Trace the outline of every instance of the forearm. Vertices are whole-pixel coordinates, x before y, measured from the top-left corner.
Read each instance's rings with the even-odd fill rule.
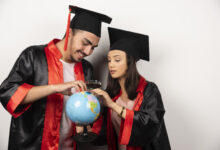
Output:
[[[44,85],[42,86],[36,86],[30,89],[29,91],[23,100],[21,104],[24,104],[31,103],[47,96],[53,94],[57,92],[54,86],[55,85]]]
[[[123,113],[122,110],[123,108],[123,107],[114,102],[113,102],[108,106],[113,110],[124,119],[125,119],[126,113],[126,109],[123,110]],[[121,116],[121,111],[122,113],[122,114]]]

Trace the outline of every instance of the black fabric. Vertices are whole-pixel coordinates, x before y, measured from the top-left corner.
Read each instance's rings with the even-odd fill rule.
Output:
[[[102,117],[103,115],[103,120],[100,132],[98,136],[92,143],[93,144],[97,146],[106,145],[107,143],[107,139],[106,135],[107,131],[107,116],[106,118],[108,109],[106,106],[103,106],[102,111],[100,114]]]
[[[0,90],[0,100],[5,108],[11,97],[19,86],[24,83],[26,83],[37,86],[38,85],[44,85],[48,83],[48,78],[46,58],[44,51],[44,46],[32,46],[23,51],[17,60],[8,77],[2,84]],[[8,149],[11,150],[30,150],[34,149],[39,150],[41,146],[41,141],[43,130],[45,109],[46,103],[46,98],[33,103],[29,109],[16,119],[12,117],[11,122]],[[19,112],[23,105],[19,105],[15,111],[15,112]]]
[[[171,150],[171,149],[167,133],[166,128],[163,117],[165,112],[161,96],[159,90],[156,85],[152,82],[147,82],[147,86],[145,87],[143,101],[141,105],[140,110],[134,112],[133,124],[131,132],[130,140],[128,145],[131,146],[141,146],[143,150]],[[104,120],[102,124],[102,126],[100,134],[101,135],[96,142],[96,145],[98,142],[102,143],[106,142],[105,141],[107,139],[102,137],[107,135],[107,131],[105,130],[109,130],[105,128],[107,125],[107,115],[105,112],[103,115],[105,119]],[[116,149],[118,148],[117,146]]]
[[[35,86],[44,85],[48,85],[48,67],[45,53],[44,49],[46,45],[40,46],[34,46],[30,47],[23,51],[17,60],[9,75],[0,87],[0,100],[3,106],[6,109],[8,103],[11,97],[19,86],[24,83],[27,83]],[[41,150],[41,144],[43,132],[44,124],[44,119],[46,107],[46,99],[48,98],[43,98],[43,99],[33,102],[29,109],[23,113],[23,114],[16,118],[12,117],[11,122],[9,139],[8,150]],[[93,69],[91,64],[88,61],[84,60],[82,61],[84,76],[86,80],[93,79]],[[15,112],[19,112],[24,105],[19,105]]]
[[[75,6],[69,6],[70,10],[71,8],[71,13],[75,13],[76,14],[72,20],[71,19],[70,26],[71,28],[78,29],[90,32],[98,36],[99,38],[101,35],[101,24],[102,22],[111,23],[111,18],[103,14],[102,14],[89,10]]]
[[[171,149],[163,117],[164,117],[165,110],[163,104],[161,96],[159,90],[155,84],[151,82],[148,82],[144,92],[144,97],[139,111],[135,111],[134,114],[133,123],[130,140],[128,145],[135,146],[141,146],[146,150],[169,150]]]
[[[84,59],[83,58],[82,62],[84,77],[85,81],[92,80],[94,79],[93,67],[91,63],[88,61]]]
[[[2,83],[0,90],[1,96],[0,94],[0,99],[4,107],[6,107],[7,103],[11,97],[10,96],[16,91],[19,86],[23,84],[25,80],[30,83],[32,84],[31,81],[30,81],[33,75],[33,69],[30,62],[33,62],[33,59],[29,53],[27,48],[26,51],[25,49],[17,60],[10,73],[9,74],[8,78]],[[7,93],[4,92],[8,91],[7,92]]]
[[[145,35],[128,31],[123,30],[109,27],[108,29],[110,42],[110,50],[120,50],[125,52],[126,54],[132,56],[137,62],[140,58],[141,59],[149,61],[149,40],[148,35]]]

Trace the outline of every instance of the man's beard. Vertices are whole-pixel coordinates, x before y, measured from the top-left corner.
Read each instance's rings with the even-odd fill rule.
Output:
[[[72,56],[71,54],[70,58],[71,62],[76,63],[81,61],[76,61]]]
[[[71,54],[70,57],[71,62],[75,63],[80,62],[81,62],[82,59],[86,56],[88,56],[81,50],[76,50],[77,54],[78,53],[80,52],[83,56],[83,58],[77,61],[78,60],[74,59],[74,58]]]

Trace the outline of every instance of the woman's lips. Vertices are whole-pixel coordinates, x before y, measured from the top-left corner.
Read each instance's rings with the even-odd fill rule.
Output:
[[[110,73],[113,74],[117,71],[114,70],[110,70]]]

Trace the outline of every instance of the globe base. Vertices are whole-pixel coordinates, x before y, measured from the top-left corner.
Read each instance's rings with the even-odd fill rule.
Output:
[[[98,135],[92,132],[83,132],[85,133],[80,133],[75,135],[73,138],[76,142],[86,143],[87,142],[91,142],[95,140],[98,136]]]

